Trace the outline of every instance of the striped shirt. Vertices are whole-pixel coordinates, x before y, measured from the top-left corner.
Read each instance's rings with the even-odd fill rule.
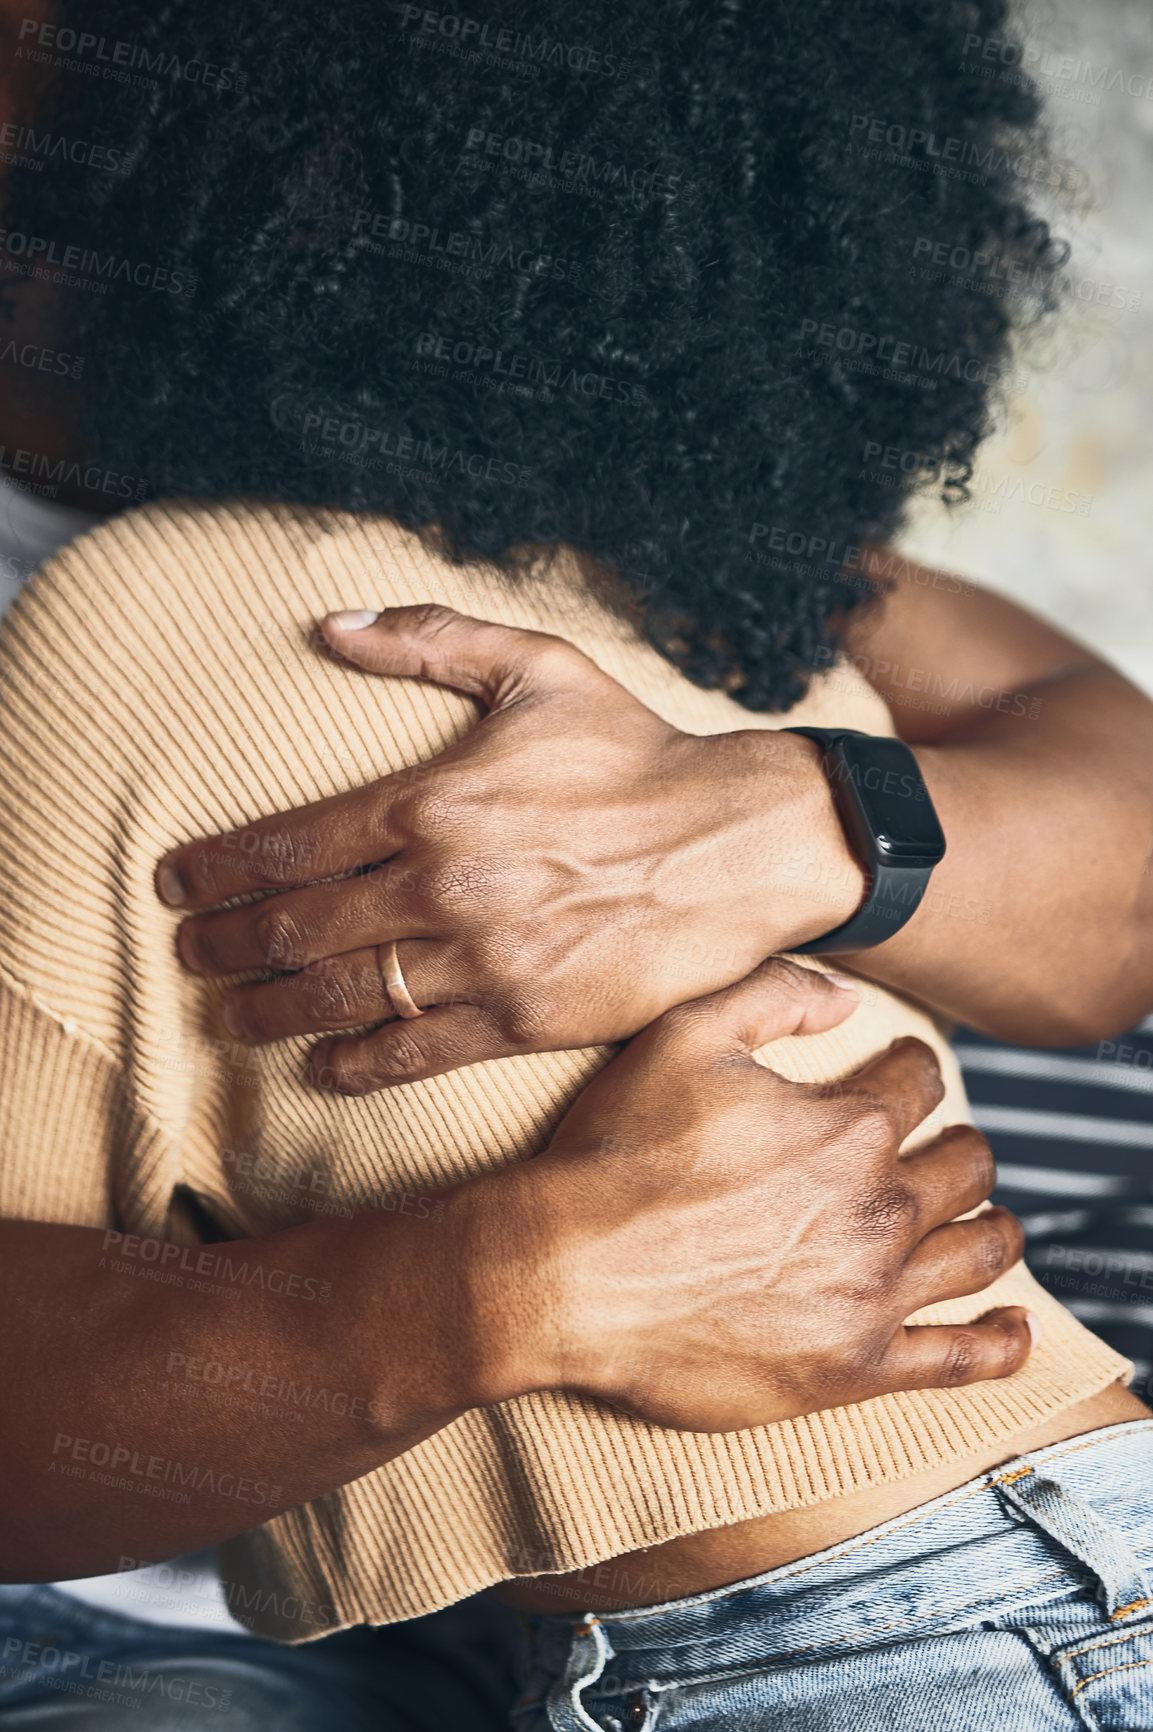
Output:
[[[1038,1281],[1099,1336],[1137,1364],[1131,1388],[1144,1399],[1153,1398],[1153,1015],[1122,1036],[1083,1047],[1050,1050],[1013,1047],[964,1029],[953,1039],[977,1126],[987,1135],[997,1160],[999,1181],[993,1198],[1017,1214],[1026,1230],[1026,1261]]]

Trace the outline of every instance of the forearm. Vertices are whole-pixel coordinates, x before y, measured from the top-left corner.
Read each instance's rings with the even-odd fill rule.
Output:
[[[849,632],[848,647],[858,667],[889,703],[898,731],[914,748],[946,834],[947,850],[923,905],[904,929],[885,945],[851,959],[854,969],[1002,1038],[1035,1044],[1084,1042],[1128,1026],[1153,1005],[1153,703],[1108,665],[1015,604],[961,580],[904,562],[893,593]]]
[[[972,721],[954,736],[916,750],[949,844],[922,908],[899,934],[878,949],[845,960],[865,976],[910,994],[998,1037],[1033,1044],[1082,1043],[1128,1026],[1153,1005],[1153,877],[1149,870],[1153,831],[1153,730],[1145,701],[1107,668],[1085,668],[1019,695],[1038,706],[1036,717],[991,714]]]
[[[13,1222],[0,1223],[0,1373],[19,1419],[0,1437],[0,1576],[10,1581],[79,1576],[113,1570],[122,1554],[155,1560],[220,1541],[369,1472],[437,1430],[467,1408],[516,1391],[501,1382],[499,1316],[474,1274],[483,1264],[499,1284],[500,1254],[479,1259],[476,1185],[445,1194],[445,1214],[435,1221],[391,1214],[299,1227],[264,1238],[187,1248],[81,1228]],[[489,1334],[483,1358],[464,1319],[485,1320]]]

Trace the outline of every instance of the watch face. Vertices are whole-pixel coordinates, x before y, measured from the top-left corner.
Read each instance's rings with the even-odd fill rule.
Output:
[[[838,740],[830,765],[832,778],[846,793],[850,787],[866,829],[872,839],[878,859],[896,866],[931,868],[945,855],[945,839],[912,750],[900,740],[874,736],[848,737]]]

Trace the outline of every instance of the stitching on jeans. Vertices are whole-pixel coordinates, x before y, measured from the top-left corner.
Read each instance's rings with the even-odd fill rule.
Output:
[[[1122,1670],[1132,1669],[1153,1664],[1153,1658],[1139,1661],[1125,1663],[1116,1667],[1112,1667],[1083,1679],[1070,1693],[1070,1700],[1091,1682],[1103,1677]]]
[[[1120,1617],[1149,1603],[1148,1600],[1140,1599],[1132,1601],[1118,1612],[1107,1614],[1111,1618]],[[1070,1530],[1054,1517],[1048,1516],[1052,1529],[1061,1534],[1068,1536],[1071,1540],[1076,1541],[1078,1537],[1075,1532]],[[1094,1565],[1081,1558],[1074,1543],[1067,1548],[1083,1563],[1098,1576],[1099,1581],[1103,1579]],[[1033,1511],[1038,1526],[1043,1526]],[[1139,1560],[1134,1557],[1134,1562],[1140,1567]]]
[[[1049,1663],[1055,1667],[1062,1664],[1064,1659],[1076,1658],[1105,1647],[1120,1645],[1133,1640],[1143,1634],[1149,1633],[1147,1627],[1134,1627],[1126,1632],[1089,1641],[1080,1646],[1065,1650],[1060,1659],[1052,1658]]]
[[[778,1662],[829,1644],[825,1643],[811,1643],[803,1646],[778,1652],[771,1657],[746,1666],[719,1670],[686,1678],[680,1674],[673,1685],[694,1687],[704,1684],[762,1672]],[[1130,1641],[1144,1632],[1135,1629],[1122,1636],[1118,1635],[1067,1653],[1059,1660],[1050,1658],[1049,1665],[1057,1670],[1065,1659],[1071,1659],[1097,1648]],[[852,1632],[835,1638],[834,1642],[842,1642],[869,1635],[876,1635],[904,1627],[911,1623],[940,1615],[934,1612],[916,1615],[912,1618],[868,1632]],[[1125,1663],[1105,1669],[1082,1680],[1069,1695],[1074,1695],[1087,1684],[1111,1673],[1153,1663],[1152,1659]],[[1018,1585],[1014,1592],[1053,1578],[1046,1575]],[[667,1688],[653,1677],[650,1681],[650,1688]],[[946,1614],[967,1609],[963,1606],[948,1608]],[[597,1692],[594,1685],[590,1695],[596,1700]]]

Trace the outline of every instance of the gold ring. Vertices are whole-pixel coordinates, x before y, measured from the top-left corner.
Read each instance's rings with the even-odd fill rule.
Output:
[[[399,961],[396,941],[389,941],[378,946],[378,961],[386,994],[394,1011],[399,1017],[409,1019],[423,1015],[424,1011],[414,1001],[405,982]]]

